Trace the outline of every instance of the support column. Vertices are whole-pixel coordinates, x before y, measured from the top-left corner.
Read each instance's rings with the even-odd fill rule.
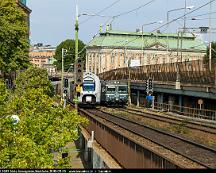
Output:
[[[86,72],[89,72],[89,58],[87,53],[86,56]]]
[[[168,101],[169,107],[169,111],[172,111],[173,110],[173,106],[174,102],[173,96],[169,96]]]
[[[137,107],[141,106],[140,105],[140,92],[141,91],[137,90]]]
[[[185,111],[183,109],[183,99],[182,95],[179,95],[179,108],[180,106],[179,111],[181,112]]]
[[[163,93],[158,93],[157,97],[158,107],[157,109],[163,109],[163,105],[164,95]]]
[[[97,74],[97,63],[96,65],[97,61],[97,54],[95,52],[94,56],[95,54],[94,61],[94,74]]]
[[[88,149],[87,145],[88,141],[86,140],[85,140],[84,153],[84,159],[87,163],[88,161]]]

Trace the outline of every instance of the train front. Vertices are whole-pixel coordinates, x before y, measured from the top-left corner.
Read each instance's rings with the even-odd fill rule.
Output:
[[[78,102],[80,106],[83,105],[95,105],[100,104],[101,90],[101,85],[99,77],[94,74],[90,72],[86,73],[84,73],[82,86],[81,89],[80,96],[78,98]]]

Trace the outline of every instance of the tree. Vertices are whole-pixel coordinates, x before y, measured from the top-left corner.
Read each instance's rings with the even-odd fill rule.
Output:
[[[55,59],[57,60],[54,64],[56,65],[58,70],[60,70],[62,67],[62,48],[68,50],[64,57],[64,67],[66,72],[69,69],[70,65],[70,64],[74,63],[75,57],[75,40],[73,40],[67,39],[59,44],[56,49],[55,55]],[[80,57],[81,57],[84,63],[85,60],[85,50],[83,49],[85,46],[85,44],[80,40],[79,39],[78,48],[79,52],[82,51],[79,56]]]
[[[19,95],[22,95],[26,90],[36,88],[34,89],[41,88],[43,89],[43,93],[49,95],[49,96],[53,96],[54,94],[54,90],[52,86],[50,81],[48,79],[48,74],[46,69],[42,69],[37,67],[30,67],[23,73],[22,73],[17,77],[16,82],[16,90]]]
[[[212,42],[212,52],[211,50],[212,55],[212,59],[216,60],[216,42]],[[205,59],[208,60],[209,58],[209,47],[208,45],[206,52]]]
[[[1,0],[0,3],[0,65],[1,69],[0,69],[4,75],[10,75],[11,72],[28,67],[29,63],[28,52],[29,45],[28,40],[28,29],[26,19],[27,21],[27,16],[21,8],[18,8],[18,5],[16,0]]]
[[[65,109],[60,105],[56,105],[56,99],[45,94],[46,87],[40,83],[36,84],[38,80],[33,73],[31,73],[33,77],[24,86],[32,86],[30,87],[23,87],[23,93],[19,94],[15,91],[7,103],[4,114],[5,119],[0,116],[0,164],[0,168],[54,168],[53,152],[58,152],[60,148],[64,147],[69,141],[77,139],[78,135],[77,129],[79,125],[85,125],[88,121],[78,115],[77,111],[71,110],[68,105]],[[68,158],[64,159],[59,159],[57,168],[65,168]],[[19,116],[20,120],[17,124],[10,117],[15,114]],[[27,69],[21,76],[31,78]],[[43,75],[41,80],[48,80],[47,76]],[[41,87],[37,86],[41,85]]]
[[[4,113],[4,109],[8,98],[8,92],[6,88],[6,86],[3,81],[3,80],[0,79],[0,117],[1,119],[1,115]]]

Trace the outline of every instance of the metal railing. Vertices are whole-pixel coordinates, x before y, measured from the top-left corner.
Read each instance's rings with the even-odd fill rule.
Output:
[[[204,119],[216,121],[216,110],[201,109],[195,108],[187,107],[176,105],[155,102],[154,105],[154,107],[155,109],[169,112],[173,112],[184,116],[188,116],[188,117]]]
[[[133,80],[145,80],[149,78],[150,77],[155,81],[164,81],[175,82],[177,78],[177,72],[179,75],[181,83],[198,84],[211,85],[215,85],[216,77],[215,72],[215,68],[214,68],[210,71],[208,67],[208,63],[202,60],[197,60],[195,61],[181,62],[177,63],[163,64],[148,65],[130,68],[130,79]],[[99,74],[100,78],[100,79],[107,80],[124,80],[128,79],[129,75],[129,73],[128,68],[118,68],[120,69],[115,69]],[[216,64],[215,62],[212,62],[212,64]],[[213,68],[216,65],[212,65]]]

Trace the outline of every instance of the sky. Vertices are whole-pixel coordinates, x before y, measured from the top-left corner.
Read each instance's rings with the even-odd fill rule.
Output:
[[[185,1],[187,7],[194,6],[191,10],[187,9],[186,13],[192,12],[186,16],[185,24],[187,28],[195,28],[194,32],[199,33],[198,28],[202,26],[209,26],[209,19],[210,5],[205,6],[201,8],[199,8],[211,0],[132,0],[76,0],[27,0],[27,5],[32,11],[30,18],[31,34],[30,36],[31,44],[41,43],[56,46],[66,39],[74,39],[74,29],[76,12],[76,3],[78,6],[79,14],[95,14],[99,12],[99,16],[89,16],[81,15],[79,18],[79,37],[83,42],[87,44],[99,30],[100,24],[104,25],[111,20],[110,16],[115,16],[122,14],[112,22],[112,29],[117,30],[133,32],[137,29],[141,29],[141,26],[144,25],[144,31],[148,32],[152,32],[159,28],[162,33],[171,32],[177,32],[178,29],[184,27],[184,22],[183,18],[171,23],[167,27],[167,14],[169,14],[169,21],[170,21],[184,15],[185,11],[183,8],[185,7]],[[216,41],[216,0],[212,0],[211,21],[213,30],[212,31],[212,41]],[[209,34],[201,34],[204,41],[209,41]],[[190,19],[197,16],[195,21]],[[168,13],[169,9],[174,11]],[[160,29],[159,27],[163,25],[166,25]],[[133,11],[129,13],[125,13],[125,12]],[[163,23],[159,23],[159,21],[163,21]],[[105,25],[103,29],[105,32]]]

